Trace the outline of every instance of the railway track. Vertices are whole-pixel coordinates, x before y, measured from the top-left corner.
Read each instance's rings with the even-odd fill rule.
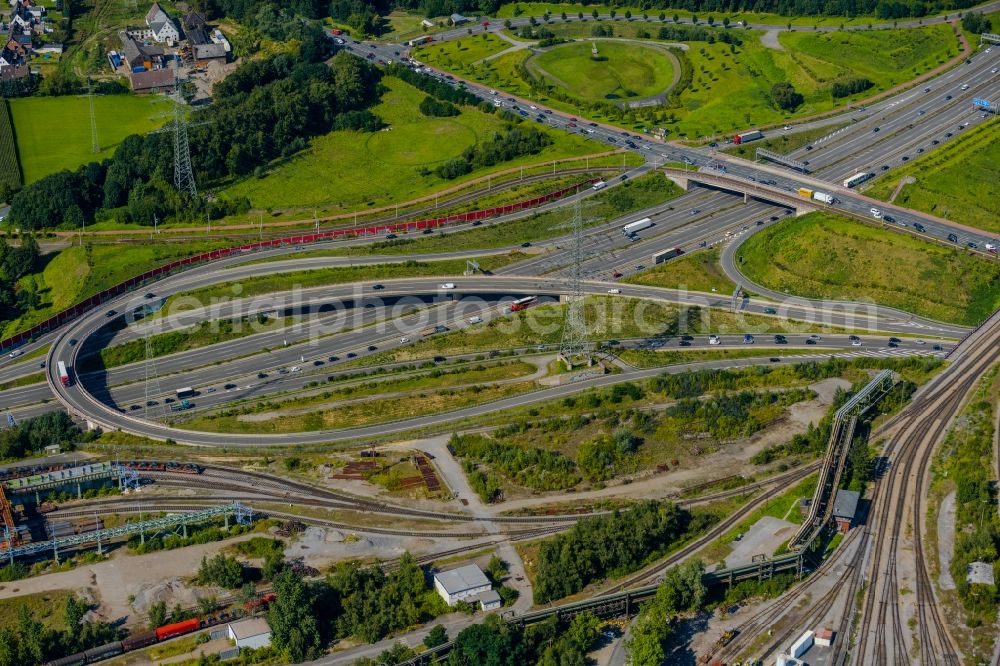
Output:
[[[882,664],[907,659],[909,654],[918,652],[921,664],[960,664],[960,656],[937,605],[923,550],[923,520],[930,463],[937,444],[943,439],[952,421],[983,374],[1000,359],[1000,315],[999,311],[982,327],[966,338],[955,362],[903,411],[885,450],[891,465],[886,481],[879,484],[874,502],[878,512],[871,523],[871,530],[878,535],[870,561],[869,592],[865,597],[858,629],[858,645],[852,660],[865,665],[871,658]],[[912,546],[915,566],[916,624],[919,645],[908,652],[899,603],[900,587],[897,565],[905,530],[912,529]]]
[[[195,511],[218,506],[218,501],[207,502],[197,501],[178,503],[176,499],[165,498],[146,501],[140,506],[120,504],[109,504],[96,509],[65,510],[51,513],[50,517],[66,520],[77,518],[89,518],[104,515],[132,515]],[[410,530],[353,525],[311,516],[272,510],[264,510],[256,512],[269,517],[278,517],[290,520],[298,520],[305,523],[313,523],[349,531],[358,531],[400,536],[410,536],[472,538],[491,534],[484,531],[470,532]],[[539,535],[568,529],[571,525],[555,525],[508,532],[505,538],[517,538],[524,539]]]
[[[866,530],[856,530],[847,536],[834,555],[823,562],[810,578],[801,582],[765,608],[752,616],[738,626],[738,638],[710,655],[716,660],[730,659],[753,648],[752,640],[775,630],[774,628],[789,611],[796,607],[795,621],[782,626],[778,633],[770,635],[763,647],[758,648],[758,654],[765,659],[796,634],[804,621],[810,624],[820,621],[828,612],[839,597],[843,586],[835,584],[825,593],[812,603],[809,599],[810,582],[831,573],[843,564],[848,572],[848,586],[860,578],[863,545],[869,534]],[[845,564],[842,560],[856,540],[861,542]],[[803,603],[808,605],[801,609],[796,608]]]
[[[800,628],[819,622],[828,615],[840,593],[846,586],[845,609],[838,624],[838,634],[829,663],[840,666],[847,660],[855,598],[865,581],[865,559],[874,537],[875,555],[870,561],[876,563],[885,558],[884,577],[874,620],[874,637],[863,632],[855,655],[862,663],[895,664],[907,661],[907,651],[902,649],[903,625],[899,607],[899,583],[896,572],[897,532],[887,539],[884,534],[886,526],[902,530],[904,509],[912,504],[915,516],[922,516],[923,488],[934,446],[982,372],[997,360],[996,342],[992,352],[978,358],[968,367],[943,373],[945,385],[925,387],[908,407],[874,431],[872,437],[895,432],[884,450],[888,457],[896,454],[897,466],[904,465],[900,473],[891,473],[876,482],[873,506],[879,509],[862,530],[855,530],[830,558],[806,581],[795,587],[778,601],[740,625],[737,639],[712,655],[716,659],[731,658],[750,649],[751,640],[772,627],[795,607],[794,620],[783,632],[767,641],[760,656],[766,657],[772,654]],[[917,563],[918,611],[922,645],[935,646],[922,651],[925,663],[958,664],[958,658],[936,607],[920,543],[915,552]],[[848,575],[813,603],[806,601],[815,582],[843,564]],[[912,476],[916,478],[917,498],[910,503],[899,486]],[[874,578],[870,578],[864,608],[869,618],[875,607]],[[905,435],[914,422],[923,424],[918,443],[927,445],[920,447]],[[856,539],[860,542],[848,560],[844,562],[849,545]],[[887,545],[891,546],[891,557],[884,557]],[[916,525],[914,539],[920,541],[919,529]],[[869,645],[875,647],[869,659]],[[803,603],[809,604],[805,609],[798,608]],[[989,340],[996,340],[995,330]]]
[[[624,580],[616,583],[615,587],[628,588],[649,584],[656,581],[667,569],[681,562],[724,534],[769,500],[769,495],[765,494],[749,503],[736,512],[719,523],[705,534],[680,549],[663,560]],[[805,466],[783,476],[778,484],[781,488],[787,487],[801,480],[818,469],[820,463],[816,462]],[[767,486],[763,481],[752,486],[722,492],[726,494],[716,499],[742,494]],[[698,502],[707,501],[699,498]]]

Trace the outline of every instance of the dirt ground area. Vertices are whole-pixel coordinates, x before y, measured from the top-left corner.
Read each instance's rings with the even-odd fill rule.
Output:
[[[781,418],[750,438],[728,444],[719,451],[697,458],[696,464],[676,468],[666,473],[641,475],[627,483],[612,482],[602,489],[573,493],[572,500],[580,502],[610,498],[650,499],[665,497],[689,486],[735,474],[758,475],[768,468],[749,464],[750,457],[767,447],[787,441],[795,434],[804,432],[810,423],[817,424],[831,406],[837,388],[850,388],[850,383],[843,379],[830,378],[808,386],[817,394],[815,398],[789,406]],[[512,499],[496,505],[491,505],[485,508],[495,513],[544,505],[553,502],[555,494],[539,494]]]

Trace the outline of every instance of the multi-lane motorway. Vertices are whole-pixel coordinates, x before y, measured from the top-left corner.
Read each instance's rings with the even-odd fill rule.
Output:
[[[993,73],[997,59],[984,51],[922,86],[863,108],[815,122],[851,125],[807,150],[815,172],[805,175],[770,165],[759,165],[708,150],[665,144],[598,124],[588,123],[548,109],[531,110],[545,124],[612,145],[630,148],[643,155],[647,164],[631,172],[635,176],[667,160],[687,162],[702,173],[688,174],[692,181],[749,193],[752,198],[747,205],[722,192],[698,189],[655,209],[640,212],[587,232],[585,273],[603,280],[587,286],[591,293],[607,292],[611,271],[628,276],[651,263],[651,253],[668,247],[727,241],[781,218],[789,211],[771,202],[795,196],[798,187],[824,187],[837,197],[836,209],[862,217],[869,215],[872,201],[835,183],[861,159],[869,169],[879,165],[863,155],[865,150],[890,154],[923,148],[918,143],[937,140],[939,145],[950,137],[933,138],[952,125],[972,123],[970,97],[992,94],[1000,79]],[[464,295],[560,294],[565,292],[564,276],[572,258],[567,245],[556,242],[548,251],[502,270],[500,276],[464,281]],[[236,376],[260,371],[260,359],[247,355],[252,345],[271,344],[279,333],[257,335],[210,348],[158,360],[158,371],[164,375],[178,374],[193,383],[218,381],[199,359],[222,354],[218,372]],[[108,322],[99,312],[73,323],[70,334],[61,334],[49,354],[48,381],[68,403],[62,389],[51,381],[56,372],[53,361],[64,357],[73,360],[97,343],[120,342],[138,334],[128,329],[110,336],[103,328]],[[892,333],[921,333],[960,337],[965,328],[923,321],[886,308],[878,308],[846,319],[842,312],[826,318],[830,324],[864,326]],[[896,225],[910,227],[919,219],[928,235],[945,241],[950,235],[961,244],[983,246],[994,239],[978,230],[879,203],[880,210],[895,213]],[[131,401],[141,366],[127,366],[107,372],[96,386],[99,396],[119,406]],[[221,281],[220,270],[195,271],[157,286],[158,297]],[[363,312],[359,327],[326,340],[344,350],[373,339],[369,324],[377,315]],[[386,61],[403,58],[402,46],[348,41],[347,47],[362,55]],[[653,217],[656,224],[639,243],[628,239],[613,228],[641,216]],[[268,361],[273,366],[306,361],[302,341],[284,342]],[[802,300],[782,312],[794,317],[814,317],[817,311],[838,310],[843,304],[819,304]],[[433,296],[432,281],[394,284],[392,297]],[[524,112],[534,104],[502,96],[468,81],[468,90]],[[627,295],[683,301],[691,295],[628,286]],[[460,321],[464,314],[454,303],[432,309],[441,320]],[[226,270],[226,282],[261,271],[260,267],[238,267]],[[726,268],[739,278],[731,253],[737,243],[727,243]],[[19,399],[40,398],[43,389],[32,387],[20,390]],[[338,292],[330,301],[349,304],[359,295]],[[729,295],[718,295],[709,306],[726,307]],[[463,28],[436,37],[440,40],[468,34]],[[334,265],[345,260],[315,259],[310,265]],[[547,274],[549,282],[513,277]],[[426,74],[448,80],[450,75],[423,68]],[[751,302],[747,311],[761,311],[767,306]],[[116,305],[126,311],[127,298]],[[420,258],[447,258],[462,253]],[[385,262],[385,258],[370,257],[368,261]],[[951,100],[937,99],[947,91]],[[477,300],[479,310],[490,307]],[[310,307],[322,306],[313,298]],[[313,362],[324,359],[311,353]],[[761,292],[773,298],[783,295]],[[88,345],[82,342],[95,333]]]

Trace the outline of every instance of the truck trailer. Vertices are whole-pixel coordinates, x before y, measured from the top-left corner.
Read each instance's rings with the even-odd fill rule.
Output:
[[[651,218],[647,217],[637,221],[624,225],[622,229],[624,236],[631,236],[640,231],[649,228],[653,225]]]
[[[674,248],[656,253],[653,255],[652,259],[654,264],[662,263],[683,254],[683,250],[679,247],[674,247]]]
[[[70,379],[66,365],[63,361],[59,361],[57,365],[60,381],[63,386],[70,386]]]
[[[733,138],[733,144],[739,145],[751,141],[763,138],[763,134],[758,130],[753,130],[737,134]]]
[[[814,191],[811,197],[815,200],[820,201],[826,204],[831,205],[836,201],[834,197],[830,194],[818,191]]]
[[[813,190],[806,188],[798,188],[798,194],[805,198],[812,198],[813,194]]]

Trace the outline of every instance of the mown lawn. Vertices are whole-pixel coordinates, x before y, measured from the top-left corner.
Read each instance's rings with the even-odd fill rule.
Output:
[[[697,251],[656,266],[624,279],[626,283],[694,291],[709,292],[713,291],[724,294],[732,294],[736,286],[724,273],[719,262],[719,249],[710,248],[703,251]]]
[[[592,43],[574,43],[557,46],[533,58],[530,64],[541,69],[539,73],[566,90],[570,94],[589,101],[636,97],[646,97],[662,93],[672,82],[674,74],[670,58],[659,49],[636,44],[600,40],[596,42],[601,60],[594,60],[592,56]]]
[[[108,95],[94,97],[94,106],[101,153],[92,153],[90,110],[87,96],[35,97],[11,99],[9,103],[14,122],[17,146],[25,183],[29,184],[45,176],[63,169],[74,169],[80,165],[110,157],[121,141],[128,135],[146,133],[166,123],[172,110],[172,102],[161,96]]]
[[[797,219],[786,219],[749,237],[740,249],[741,269],[751,280],[768,288],[805,297],[844,300],[868,300],[938,320],[969,325],[976,325],[1000,305],[1000,266],[988,260],[901,233],[895,233],[825,213],[813,213]]]
[[[535,155],[529,155],[485,169],[479,169],[454,180],[444,180],[433,173],[435,167],[479,142],[487,142],[505,124],[499,117],[466,107],[460,115],[447,118],[430,118],[421,114],[417,107],[426,94],[403,82],[387,77],[382,82],[390,88],[373,110],[389,127],[374,133],[338,131],[313,139],[309,148],[286,161],[273,164],[264,178],[249,178],[223,188],[222,193],[228,196],[246,196],[257,209],[319,207],[326,213],[386,205],[411,199],[499,170],[596,152],[603,149],[600,144],[560,132],[548,132],[554,142]]]
[[[500,52],[513,45],[489,33],[478,34],[447,42],[431,43],[415,49],[413,55],[418,61],[428,63],[433,62],[448,67],[456,67],[468,65]]]
[[[921,210],[994,233],[1000,233],[1000,126],[995,122],[987,122],[958,137],[937,150],[930,152],[894,171],[892,179],[880,179],[865,194],[888,200],[902,178],[914,177],[917,182],[904,185],[895,200],[897,204]]]

